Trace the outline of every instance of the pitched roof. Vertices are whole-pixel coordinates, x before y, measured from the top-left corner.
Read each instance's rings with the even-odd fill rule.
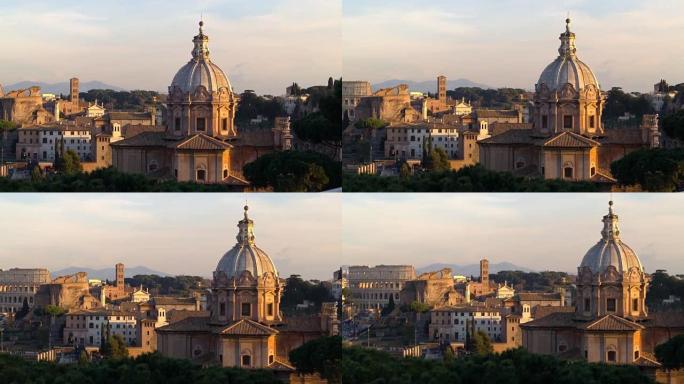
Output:
[[[555,312],[541,318],[537,319],[521,324],[521,328],[545,328],[568,327],[576,327],[574,320],[573,322],[574,313],[568,312]]]
[[[581,327],[587,330],[594,331],[634,331],[646,328],[644,326],[636,323],[617,316],[610,314],[612,315],[606,315],[598,319],[585,324]]]
[[[564,131],[546,140],[543,144],[544,147],[561,148],[590,148],[600,146],[600,143],[596,141],[581,135],[568,131]]]
[[[498,135],[510,130],[515,129],[524,129],[531,130],[534,126],[530,123],[521,123],[499,122],[492,122],[489,126],[489,132],[493,135]]]
[[[154,146],[159,147],[163,147],[167,146],[168,142],[164,139],[165,134],[162,132],[143,132],[136,135],[110,144],[111,146],[130,147]]]
[[[484,109],[478,109],[475,111],[478,118],[518,118],[518,110],[506,110]]]
[[[119,112],[110,112],[107,114],[110,120],[146,120],[151,119],[151,113],[147,112],[139,112],[121,111]]]
[[[160,305],[195,305],[196,301],[194,297],[184,297],[162,296],[155,296],[149,301],[153,301],[155,305],[159,306]]]
[[[214,328],[209,324],[210,320],[210,316],[199,316],[197,317],[188,317],[184,319],[159,328],[158,327],[157,332],[211,332]]]
[[[554,306],[540,305],[536,305],[531,311],[532,318],[539,319],[549,315],[553,313],[561,312],[566,313],[575,313],[575,307],[569,306]]]
[[[609,172],[601,169],[598,169],[596,173],[589,179],[593,182],[602,183],[615,183],[617,180],[611,176],[610,176]]]
[[[534,139],[531,135],[531,129],[511,129],[502,133],[480,141],[477,143],[482,144],[521,144],[528,145],[534,143]]]
[[[247,335],[264,336],[273,335],[278,333],[278,331],[274,329],[264,325],[258,323],[249,319],[242,319],[218,332],[224,335]]]
[[[510,300],[517,301],[557,301],[561,300],[561,294],[557,292],[521,292],[514,295]]]
[[[232,147],[231,145],[222,141],[206,135],[202,133],[198,133],[178,142],[174,143],[170,146],[177,149],[186,150],[224,150]]]
[[[650,353],[641,351],[639,358],[637,358],[634,362],[635,365],[643,367],[661,367],[662,365],[661,363],[657,361],[656,357]]]

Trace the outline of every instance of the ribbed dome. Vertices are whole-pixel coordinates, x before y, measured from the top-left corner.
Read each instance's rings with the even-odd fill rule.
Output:
[[[202,60],[198,61],[192,60],[178,71],[173,80],[171,85],[179,88],[184,92],[193,92],[198,86],[202,85],[210,92],[218,92],[220,88],[226,88],[230,91],[232,91],[229,81],[223,71],[216,65],[209,61]]]
[[[632,267],[636,267],[639,271],[643,272],[643,267],[636,253],[626,244],[619,237],[620,233],[618,225],[618,216],[613,213],[611,200],[609,207],[609,214],[603,217],[604,227],[602,231],[602,239],[586,253],[581,263],[580,268],[585,267],[589,267],[593,274],[602,273],[610,266],[614,266],[619,273],[627,273]]]
[[[264,251],[257,247],[254,241],[253,222],[247,215],[248,206],[245,207],[244,219],[238,223],[239,231],[237,238],[237,244],[222,257],[216,269],[217,272],[221,271],[225,273],[228,278],[235,277],[239,277],[244,271],[248,271],[255,277],[259,277],[270,271],[277,278],[277,271],[273,263],[268,255]]]
[[[572,84],[577,91],[585,89],[589,85],[595,86],[597,90],[600,90],[599,82],[589,66],[577,58],[576,54],[575,39],[575,34],[570,31],[569,27],[570,23],[570,18],[566,22],[566,32],[560,35],[561,45],[559,49],[559,57],[546,67],[542,73],[537,84],[538,89],[544,83],[549,90],[558,90],[566,84]]]
[[[217,92],[222,88],[226,88],[232,92],[232,88],[228,79],[224,72],[216,65],[212,63],[209,57],[210,53],[208,47],[209,37],[202,32],[203,22],[200,22],[200,30],[198,35],[193,38],[194,47],[192,53],[193,58],[177,72],[173,80],[170,88],[177,87],[184,92],[194,92],[197,87],[201,85],[205,87],[209,92]]]

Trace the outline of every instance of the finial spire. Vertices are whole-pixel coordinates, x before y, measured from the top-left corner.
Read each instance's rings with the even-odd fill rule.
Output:
[[[620,230],[618,224],[618,216],[614,214],[613,207],[613,203],[612,198],[609,202],[609,213],[603,217],[604,228],[601,233],[605,242],[612,239],[619,239]]]

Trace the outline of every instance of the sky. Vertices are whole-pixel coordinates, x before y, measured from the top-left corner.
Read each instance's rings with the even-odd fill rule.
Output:
[[[477,264],[481,258],[487,258],[491,263],[508,262],[537,271],[551,270],[575,273],[585,253],[601,239],[602,217],[607,214],[610,194],[479,194],[344,194],[342,251],[347,265],[411,264],[419,268],[435,263],[460,264]],[[622,240],[636,252],[648,274],[658,269],[666,269],[670,274],[684,273],[684,238],[680,235],[684,224],[684,198],[678,194],[613,194],[614,211],[619,216]]]
[[[222,256],[236,244],[237,224],[243,217],[243,207],[247,197],[249,206],[249,216],[254,222],[256,244],[270,256],[282,278],[298,273],[307,279],[330,279],[334,269],[339,268],[341,223],[339,194],[64,194],[54,195],[24,194],[4,195],[0,201],[0,269],[44,267],[54,271],[69,267],[99,268],[111,268],[120,261],[128,267],[142,266],[173,275],[186,274],[210,277]]]
[[[281,95],[294,80],[302,86],[325,85],[330,76],[339,77],[342,71],[340,44],[341,34],[341,0],[150,0],[138,1],[128,0],[106,1],[64,0],[58,2],[43,0],[1,0],[0,5],[0,53],[0,84],[11,84],[22,81],[63,82],[76,75],[82,82],[96,80],[127,89],[144,89],[166,92],[175,74],[191,57],[192,39],[198,32],[198,23],[202,14],[205,24],[204,30],[210,39],[209,46],[212,60],[224,70],[236,91],[251,89],[260,94]]]
[[[392,79],[421,81],[435,79],[440,73],[453,80],[463,78],[494,87],[517,87],[531,90],[545,67],[558,56],[559,36],[565,29],[565,20],[569,12],[572,19],[572,31],[576,33],[578,57],[592,68],[604,90],[619,86],[628,91],[649,92],[662,77],[672,84],[684,82],[684,52],[681,48],[681,38],[684,34],[684,2],[680,0],[517,0],[433,0],[426,2],[403,0],[344,0],[342,30],[344,77],[349,80],[367,80],[375,83]]]
[[[223,254],[234,246],[246,198],[250,207],[249,215],[255,224],[256,244],[270,256],[283,278],[296,273],[307,279],[330,280],[334,270],[344,265],[411,264],[419,268],[436,263],[468,265],[487,257],[491,263],[507,262],[534,270],[552,270],[575,272],[587,250],[601,238],[602,218],[607,212],[610,194],[326,194],[6,194],[0,201],[0,269],[44,267],[54,271],[69,267],[110,268],[120,261],[129,267],[142,266],[173,275],[186,274],[210,277]],[[622,240],[638,254],[648,273],[663,268],[674,274],[684,272],[684,237],[679,235],[684,225],[684,199],[678,194],[613,194],[615,212],[619,215]]]

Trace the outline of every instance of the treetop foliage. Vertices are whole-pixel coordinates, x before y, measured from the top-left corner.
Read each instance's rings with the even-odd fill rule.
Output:
[[[383,177],[375,175],[360,175],[344,173],[343,188],[345,192],[597,192],[605,188],[591,182],[569,182],[562,180],[546,180],[539,178],[527,178],[519,177],[507,172],[499,172],[488,170],[481,166],[477,165],[463,168],[457,171],[435,172],[417,172],[409,177]]]
[[[295,151],[283,151],[270,153],[262,156],[253,162],[244,166],[244,173],[247,179],[257,188],[272,187],[275,192],[317,192],[339,187],[341,183],[341,164],[320,153],[309,151],[305,152]]]
[[[677,148],[675,149],[643,149],[632,152],[611,164],[611,171],[613,175],[621,185],[639,185],[645,190],[651,192],[670,192],[678,190],[680,185],[684,179],[684,148]]]

